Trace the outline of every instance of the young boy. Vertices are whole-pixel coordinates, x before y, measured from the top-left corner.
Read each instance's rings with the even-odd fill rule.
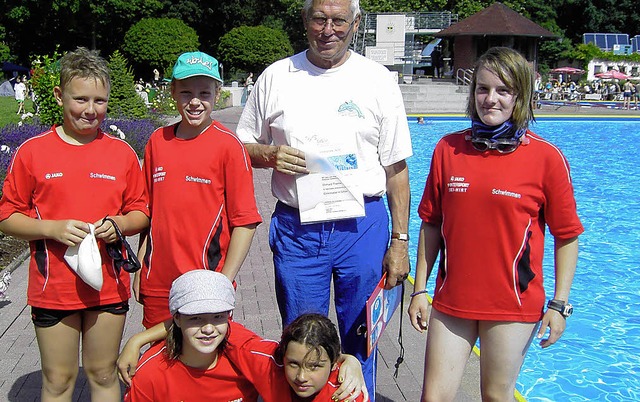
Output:
[[[143,268],[136,278],[136,283],[139,287],[139,301],[144,305],[143,324],[147,328],[171,319],[168,303],[168,296],[172,281],[186,271],[204,269],[221,272],[233,281],[246,256],[256,227],[262,221],[256,206],[250,160],[243,145],[232,132],[211,118],[212,109],[219,96],[221,82],[216,59],[202,52],[190,52],[180,55],[174,67],[170,91],[183,120],[176,124],[158,129],[151,136],[146,146],[143,167],[151,210],[151,223],[148,235],[141,244]]]
[[[115,363],[117,358],[130,295],[129,274],[117,269],[105,248],[105,243],[117,241],[114,224],[103,219],[108,216],[127,235],[136,233],[148,226],[148,211],[141,168],[134,150],[124,141],[104,134],[99,128],[106,115],[110,86],[109,70],[105,61],[94,52],[79,48],[61,58],[60,85],[54,88],[55,98],[63,110],[63,124],[26,141],[17,149],[7,173],[0,202],[0,230],[10,235],[30,241],[31,257],[29,268],[28,304],[32,306],[32,318],[39,347],[42,367],[42,400],[71,400],[78,371],[79,343],[82,337],[82,363],[90,384],[92,400],[120,401],[120,392]],[[92,231],[89,225],[94,226],[100,254],[103,283],[100,292],[87,284],[67,265],[64,257],[68,247],[78,245]]]

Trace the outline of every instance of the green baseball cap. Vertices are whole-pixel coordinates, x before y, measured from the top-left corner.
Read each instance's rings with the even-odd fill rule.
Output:
[[[220,82],[222,82],[219,71],[218,62],[214,57],[202,52],[188,52],[180,55],[173,68],[173,80],[180,80],[196,76],[204,76],[212,78]]]

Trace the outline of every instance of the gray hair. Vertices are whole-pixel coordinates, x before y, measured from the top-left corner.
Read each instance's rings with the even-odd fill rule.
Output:
[[[354,18],[360,15],[360,10],[359,1],[361,0],[350,0],[350,9]],[[315,0],[305,0],[304,2],[303,9],[302,9],[305,15],[308,16],[309,12],[313,6],[313,4]]]

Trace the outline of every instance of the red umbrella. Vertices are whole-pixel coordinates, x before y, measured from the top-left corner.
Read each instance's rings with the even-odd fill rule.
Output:
[[[609,70],[609,71],[601,73],[595,74],[595,77],[605,79],[628,79],[631,77],[627,75],[616,70]]]
[[[561,67],[550,70],[550,73],[559,74],[575,74],[577,75],[586,73],[585,72],[585,71],[580,69],[568,66],[564,66],[566,67]]]

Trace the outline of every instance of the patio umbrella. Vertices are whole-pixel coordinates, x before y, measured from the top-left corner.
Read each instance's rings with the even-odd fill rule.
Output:
[[[564,66],[566,67],[561,67],[553,69],[549,71],[550,73],[559,74],[573,74],[578,75],[586,73],[585,72],[585,71],[580,69],[568,66]]]
[[[616,70],[611,70],[606,72],[595,74],[595,77],[605,79],[628,79],[631,77],[627,75]]]

